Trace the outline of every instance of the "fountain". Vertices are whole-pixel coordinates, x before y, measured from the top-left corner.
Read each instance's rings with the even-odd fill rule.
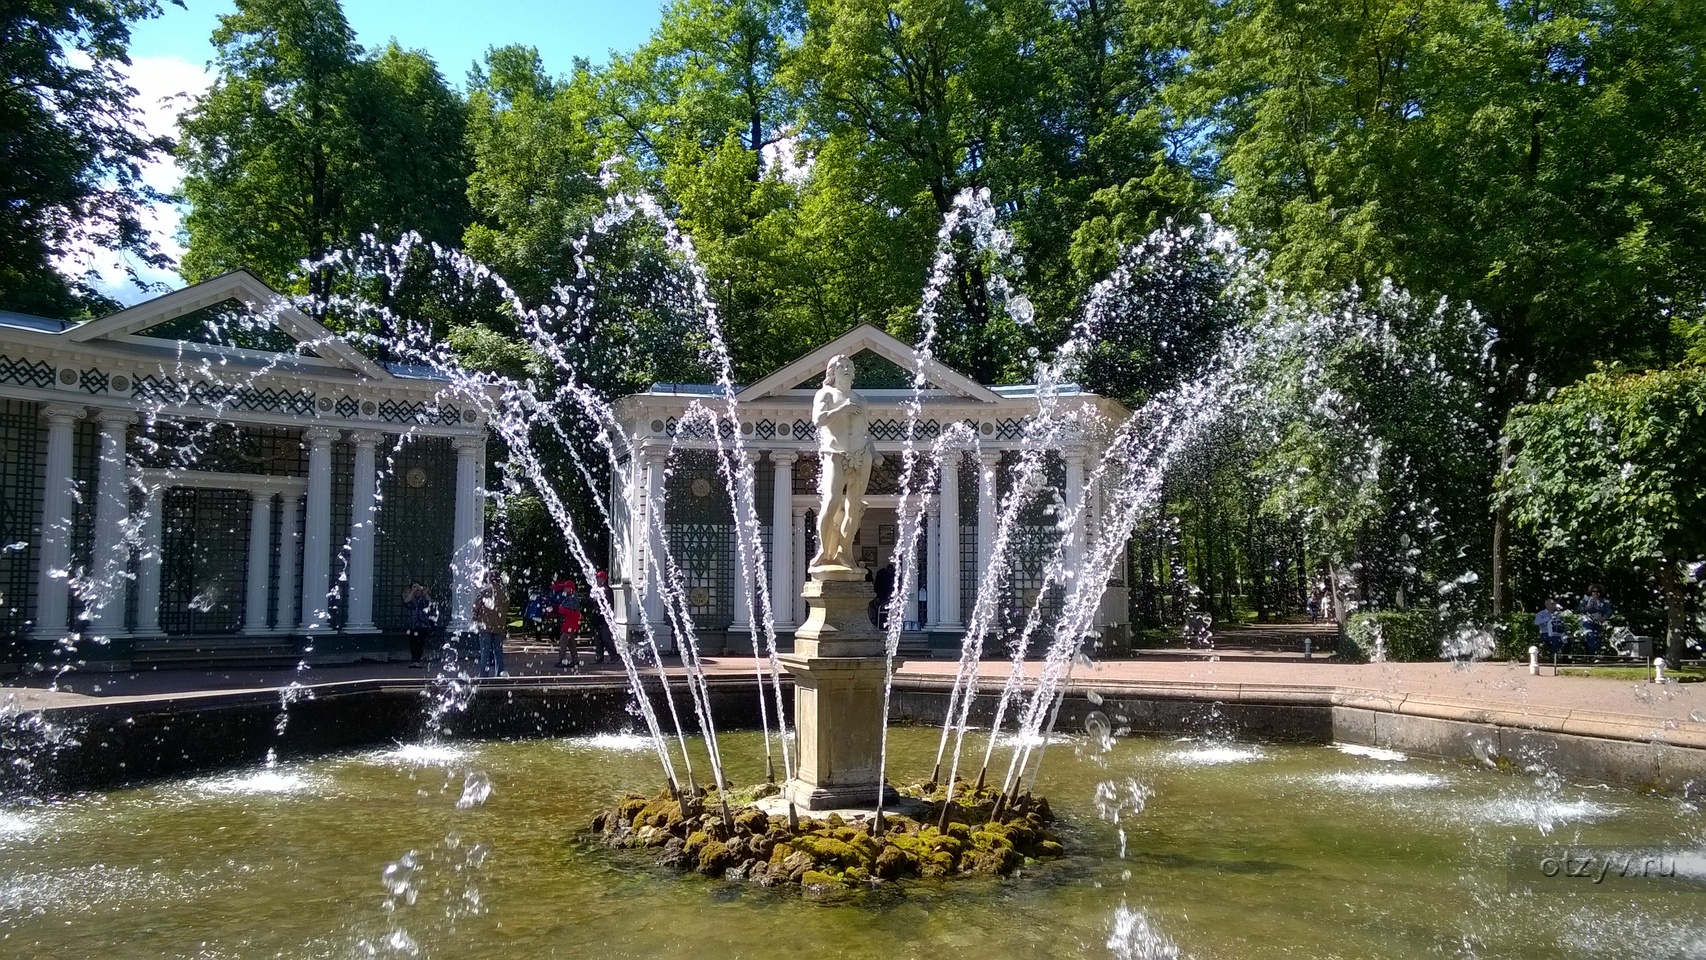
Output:
[[[795,651],[781,659],[795,682],[799,755],[794,775],[783,788],[783,795],[793,804],[808,811],[863,806],[881,796],[883,803],[895,800],[893,790],[883,785],[879,730],[884,724],[885,639],[868,615],[876,596],[864,573],[851,562],[853,540],[865,508],[864,497],[874,459],[879,456],[870,439],[866,401],[853,388],[853,365],[840,355],[828,361],[824,382],[813,402],[813,419],[819,433],[822,501],[818,517],[819,550],[808,566],[811,578],[802,591],[811,613],[795,635]]]
[[[1234,335],[1215,364],[1135,412],[1091,407],[1071,384],[1121,287],[1099,287],[1058,356],[1037,365],[1033,415],[1012,427],[1007,458],[989,460],[977,427],[926,420],[925,385],[954,237],[970,233],[991,258],[1011,253],[986,199],[964,197],[942,228],[942,255],[925,291],[903,417],[897,418],[896,587],[884,628],[868,617],[873,593],[848,553],[874,462],[864,400],[844,362],[829,361],[813,407],[820,480],[816,554],[803,584],[768,574],[751,453],[718,319],[684,237],[656,219],[686,271],[668,293],[701,319],[716,382],[667,430],[640,439],[583,375],[587,289],[532,307],[456,253],[434,251],[449,273],[496,289],[556,379],[543,383],[467,369],[448,348],[399,321],[387,350],[413,358],[437,405],[488,427],[507,452],[503,483],[484,493],[499,501],[528,488],[544,503],[584,583],[601,567],[560,477],[616,476],[610,502],[594,497],[587,511],[657,563],[620,653],[622,688],[474,679],[452,657],[428,683],[428,744],[379,745],[417,734],[332,692],[292,685],[266,706],[267,765],[73,796],[29,795],[0,812],[0,953],[119,954],[139,942],[183,955],[486,955],[523,949],[569,956],[769,955],[807,950],[862,956],[910,955],[922,928],[941,956],[1246,956],[1251,940],[1279,935],[1299,955],[1431,956],[1446,942],[1469,956],[1594,955],[1590,934],[1657,955],[1685,955],[1706,936],[1691,903],[1660,898],[1600,908],[1571,897],[1504,899],[1509,838],[1627,845],[1667,834],[1698,840],[1698,801],[1567,785],[1528,739],[1508,758],[1476,741],[1487,770],[1388,751],[1356,753],[1319,742],[1228,743],[1232,717],[1291,709],[1284,693],[1265,703],[1192,701],[1096,688],[1093,637],[1098,609],[1133,529],[1160,502],[1163,476],[1222,418],[1262,404],[1251,372],[1265,351]],[[730,513],[738,595],[753,649],[737,712],[702,651],[684,559],[671,549],[665,514],[672,459],[689,450],[712,460]],[[980,541],[953,673],[927,689],[895,689],[905,603],[920,585],[919,533],[961,478],[960,463],[974,464]],[[33,712],[2,727],[16,768],[101,753],[141,767],[152,747],[118,723],[75,727]],[[235,401],[271,374],[179,359],[166,372]],[[1317,337],[1300,307],[1271,304],[1274,343]],[[389,449],[371,446],[377,490],[393,489],[408,431]],[[599,229],[658,216],[646,198],[619,198]],[[810,612],[787,647],[776,609],[798,588]],[[1025,589],[1013,589],[1025,535],[1050,530]],[[725,878],[715,887],[650,872],[657,850],[678,866]],[[360,535],[347,538],[329,586],[367,562]],[[1484,634],[1461,636],[1462,671],[1486,670]],[[1029,307],[996,270],[991,296],[1021,318]],[[459,578],[481,580],[488,560],[477,548],[455,558]],[[91,576],[78,595],[99,608],[115,577]],[[369,738],[333,748],[301,739],[329,729]],[[147,470],[194,470],[200,447],[184,442],[174,463]],[[570,703],[573,716],[515,706],[531,697]],[[1194,643],[1211,644],[1209,617],[1190,613]],[[117,531],[134,547],[158,513]],[[293,347],[299,356],[334,349],[328,334]],[[786,899],[756,889],[785,882],[804,891]],[[593,594],[600,615],[618,617],[609,597]],[[818,910],[822,898],[847,900],[848,910]],[[1374,892],[1345,903],[1351,883]]]

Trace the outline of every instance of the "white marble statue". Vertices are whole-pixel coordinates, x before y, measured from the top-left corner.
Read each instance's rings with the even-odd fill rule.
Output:
[[[811,570],[852,569],[851,545],[865,509],[864,496],[877,453],[869,434],[869,419],[866,402],[853,388],[854,366],[848,358],[839,354],[828,361],[824,381],[813,402],[813,421],[817,428],[819,440],[821,502],[818,515],[818,551],[810,564]]]

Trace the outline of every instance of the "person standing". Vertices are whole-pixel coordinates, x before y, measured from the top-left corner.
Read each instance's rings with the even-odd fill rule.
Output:
[[[1589,587],[1588,595],[1581,600],[1578,611],[1582,618],[1582,624],[1589,656],[1597,656],[1608,622],[1614,611],[1611,602],[1604,598],[1602,588],[1597,583]]]
[[[1535,616],[1534,621],[1538,628],[1541,641],[1554,660],[1561,654],[1568,633],[1563,612],[1555,599],[1548,599],[1544,607]]]
[[[875,621],[878,628],[886,630],[889,616],[889,609],[896,585],[896,569],[891,559],[875,572],[873,580],[876,609]]]
[[[620,658],[614,643],[613,626],[610,621],[610,615],[613,611],[613,596],[607,571],[598,570],[594,587],[597,597],[589,594],[586,615],[592,618],[594,633],[594,663],[604,664],[607,655],[612,662],[617,662]]]
[[[489,570],[476,606],[475,616],[478,632],[479,656],[479,668],[481,677],[492,677],[506,674],[503,648],[508,626],[509,605],[507,591],[503,584],[501,574],[494,564]]]
[[[409,641],[411,668],[422,668],[426,644],[436,625],[433,613],[432,599],[424,584],[414,580],[405,591],[403,598],[405,628]]]
[[[557,583],[553,592],[556,596],[558,615],[560,619],[558,652],[559,656],[557,667],[571,669],[578,668],[578,640],[581,627],[582,599],[573,580],[564,580]]]

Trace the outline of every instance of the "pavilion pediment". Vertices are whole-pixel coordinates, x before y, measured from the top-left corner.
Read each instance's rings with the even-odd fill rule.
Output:
[[[918,367],[912,347],[897,338],[868,324],[862,324],[825,345],[797,359],[741,391],[737,399],[741,402],[752,402],[798,389],[814,389],[821,384],[825,366],[832,357],[842,355],[851,358],[855,366],[855,387],[861,389],[910,389]],[[989,389],[947,366],[933,360],[925,360],[923,368],[925,392],[947,397],[964,398],[993,403],[1000,402],[1000,397]]]
[[[70,341],[88,344],[163,341],[252,354],[309,357],[369,378],[389,379],[391,375],[380,365],[308,315],[247,270],[237,270],[72,328],[63,335]]]

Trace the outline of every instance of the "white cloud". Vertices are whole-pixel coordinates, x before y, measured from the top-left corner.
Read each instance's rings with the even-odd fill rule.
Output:
[[[125,72],[136,94],[132,101],[148,134],[176,137],[178,116],[211,84],[211,77],[204,67],[178,57],[136,57]],[[175,270],[164,270],[137,263],[111,251],[80,245],[61,261],[61,268],[74,275],[92,267],[98,275],[97,288],[125,304],[132,304],[153,296],[130,280],[127,265],[135,266],[137,274],[146,282],[181,286],[183,282]],[[143,221],[161,247],[176,262],[184,251],[175,238],[183,213],[174,203],[155,203],[143,211]],[[183,173],[172,156],[162,156],[143,168],[144,183],[167,194],[177,190]]]

